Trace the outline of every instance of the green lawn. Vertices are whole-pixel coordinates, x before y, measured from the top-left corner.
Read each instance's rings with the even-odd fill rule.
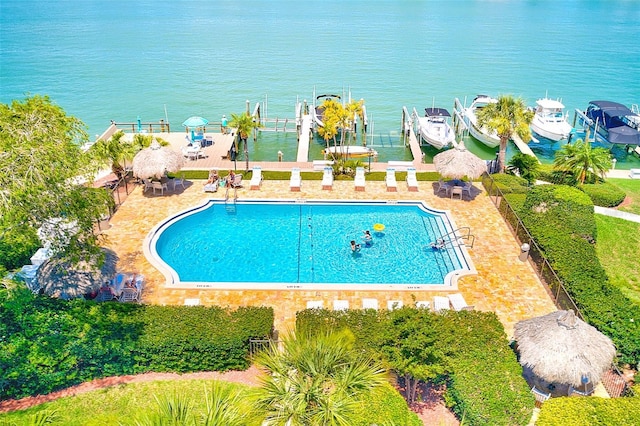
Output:
[[[6,414],[0,414],[0,424],[36,424],[30,421],[35,413],[47,410],[56,412],[53,424],[73,426],[95,426],[125,424],[135,424],[136,419],[142,421],[147,414],[156,410],[157,404],[154,396],[181,394],[193,396],[190,400],[194,404],[192,412],[200,414],[205,412],[205,399],[204,395],[205,387],[209,393],[214,380],[177,380],[173,381],[159,381],[119,385],[74,396],[60,399],[34,407],[30,409]],[[239,389],[249,389],[241,385],[228,384]]]
[[[612,284],[618,287],[631,299],[640,306],[640,223],[633,222],[597,214],[595,218],[597,226],[597,250],[598,256],[610,279]],[[640,203],[640,197],[637,202]]]
[[[617,186],[624,191],[631,200],[631,204],[623,207],[619,207],[619,210],[625,211],[636,214],[640,214],[640,180],[626,179],[615,179],[611,178],[606,181]]]

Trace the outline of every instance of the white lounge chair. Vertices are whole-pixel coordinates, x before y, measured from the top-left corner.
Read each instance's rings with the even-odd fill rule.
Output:
[[[334,300],[333,303],[333,310],[348,310],[349,308],[349,304],[348,300]]]
[[[332,188],[334,176],[333,175],[333,169],[330,167],[324,167],[324,169],[322,181],[322,189],[325,190],[331,190]]]
[[[184,305],[187,306],[195,306],[200,305],[200,299],[198,298],[185,298],[184,301]]]
[[[439,296],[434,296],[433,305],[434,311],[437,312],[443,311],[445,310],[449,310],[449,300],[447,297]]]
[[[301,181],[300,168],[294,167],[296,168],[292,168],[292,170],[290,180],[290,190],[293,191],[299,192],[301,189]]]
[[[406,180],[408,188],[409,191],[413,192],[417,192],[418,190],[418,183],[416,175],[416,169],[412,167],[407,169],[407,173]]]
[[[473,307],[468,305],[461,293],[455,293],[457,294],[452,294],[448,296],[449,301],[451,305],[455,311],[460,311],[464,309],[468,309]]]
[[[125,287],[122,291],[121,296],[117,299],[121,302],[139,302],[139,293],[137,289],[133,288]]]
[[[386,184],[387,192],[397,192],[397,183],[395,173],[395,169],[393,168],[387,168],[386,180]]]
[[[362,299],[362,305],[363,309],[371,309],[378,310],[378,300],[373,298],[366,298]]]
[[[256,166],[254,167],[253,168],[253,172],[252,177],[250,181],[250,189],[252,190],[256,190],[260,188],[262,181],[262,177],[261,168],[260,166]]]
[[[354,182],[356,191],[364,191],[365,189],[365,172],[364,167],[357,167]]]
[[[323,301],[319,300],[321,301],[307,301],[307,309],[323,309]]]

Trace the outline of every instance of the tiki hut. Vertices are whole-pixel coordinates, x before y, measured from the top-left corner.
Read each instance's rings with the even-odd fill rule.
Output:
[[[466,176],[471,179],[476,179],[482,175],[487,169],[486,162],[467,150],[461,140],[455,147],[446,151],[440,153],[434,156],[433,161],[436,170],[444,177],[455,179],[460,179]]]
[[[116,266],[118,259],[116,253],[108,249],[103,249],[104,256],[96,255],[88,259],[84,259],[75,264],[58,256],[52,257],[39,268],[36,276],[37,284],[44,293],[50,296],[67,300],[86,296],[95,292],[107,281],[111,281],[116,273]]]
[[[154,139],[150,147],[143,149],[136,154],[133,160],[133,172],[136,177],[143,178],[160,178],[167,173],[174,173],[180,170],[184,163],[184,159],[181,153],[176,152],[170,148],[162,146]]]
[[[602,374],[609,369],[616,354],[615,346],[609,338],[590,325],[576,317],[573,311],[557,311],[543,316],[521,321],[515,324],[514,336],[519,354],[519,360],[523,367],[525,376],[531,385],[547,390],[553,395],[566,395],[574,391],[589,394],[600,381]]]

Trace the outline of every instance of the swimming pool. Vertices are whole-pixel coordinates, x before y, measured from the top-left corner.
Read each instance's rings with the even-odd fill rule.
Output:
[[[439,289],[455,287],[458,276],[475,272],[465,247],[454,244],[446,250],[435,250],[429,245],[439,237],[457,228],[446,212],[431,209],[421,202],[375,202],[277,201],[267,200],[226,203],[222,200],[212,200],[163,221],[146,238],[145,251],[151,263],[163,272],[169,286],[189,288],[262,289]],[[364,242],[364,232],[367,228],[373,235],[371,245]],[[353,239],[361,245],[360,250],[353,253],[350,243]],[[384,224],[384,231],[374,231],[374,224]]]

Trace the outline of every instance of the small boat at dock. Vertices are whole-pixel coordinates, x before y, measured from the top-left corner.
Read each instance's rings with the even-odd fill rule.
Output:
[[[496,132],[490,130],[485,126],[479,127],[477,123],[477,112],[486,106],[492,103],[497,103],[497,99],[491,97],[486,95],[478,95],[473,101],[470,106],[463,109],[463,118],[471,136],[488,146],[492,148],[498,147],[500,143],[500,139]]]
[[[622,104],[609,101],[591,101],[588,106],[584,114],[580,114],[581,121],[597,132],[611,144],[630,145],[640,145],[640,116]]]
[[[451,146],[455,140],[455,134],[451,126],[449,121],[451,117],[450,113],[446,109],[433,107],[429,108],[425,108],[425,116],[420,118],[414,108],[414,116],[417,121],[417,133],[422,141],[423,140],[432,146],[439,150]]]
[[[341,146],[337,145],[338,146],[332,146],[325,148],[322,152],[325,157],[330,156],[334,158],[356,158],[377,157],[378,155],[377,151],[371,148],[364,146],[349,145],[345,145]]]
[[[530,125],[531,130],[540,136],[553,141],[567,140],[572,130],[572,126],[567,122],[567,116],[564,112],[564,106],[560,101],[547,98],[536,100],[536,106],[534,110],[534,117]]]

